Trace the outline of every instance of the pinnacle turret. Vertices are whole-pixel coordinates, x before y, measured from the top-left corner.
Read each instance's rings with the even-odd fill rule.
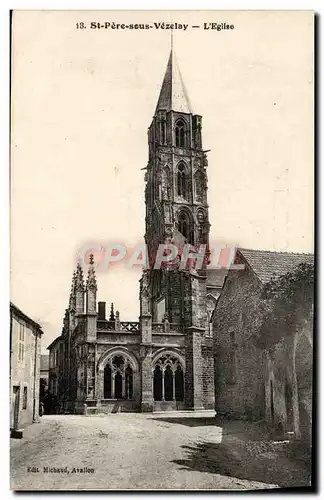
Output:
[[[72,279],[71,290],[69,300],[69,310],[71,311],[75,311],[76,303],[76,271],[74,271]]]
[[[92,289],[97,290],[97,285],[95,273],[94,264],[94,258],[93,254],[90,254],[89,261],[89,266],[87,280],[86,285],[86,289]]]
[[[111,321],[115,321],[114,306],[114,305],[112,302],[111,304],[110,316],[109,320]]]
[[[77,291],[84,291],[84,280],[82,267],[80,263],[81,262],[78,262],[75,274],[75,286]]]

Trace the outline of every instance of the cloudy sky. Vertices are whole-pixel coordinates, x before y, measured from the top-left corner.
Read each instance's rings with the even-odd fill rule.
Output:
[[[313,21],[311,12],[179,12],[15,11],[13,22],[12,93],[11,245],[11,300],[44,327],[43,350],[61,331],[63,314],[68,302],[72,274],[78,250],[89,244],[125,243],[131,247],[142,241],[144,233],[144,169],[148,159],[147,130],[154,112],[170,49],[170,30],[90,29],[90,22],[133,23],[176,22],[189,25],[187,29],[174,31],[175,51],[194,111],[203,116],[203,147],[210,150],[208,171],[211,239],[227,244],[259,249],[305,252],[313,252]],[[121,265],[98,273],[98,300],[113,301],[123,320],[137,320],[139,312],[138,295],[139,270],[127,270]],[[234,30],[203,30],[204,22],[227,22],[234,25]],[[86,30],[76,29],[78,21],[86,24]]]

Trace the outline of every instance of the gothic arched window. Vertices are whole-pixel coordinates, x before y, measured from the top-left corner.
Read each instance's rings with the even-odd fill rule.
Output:
[[[181,196],[187,199],[188,195],[188,180],[187,171],[184,163],[182,162],[178,165],[177,174],[177,190],[178,196]]]
[[[178,147],[185,147],[185,133],[186,129],[185,124],[183,120],[178,120],[175,125],[175,145]]]
[[[104,370],[104,399],[133,399],[133,371],[128,360],[121,355],[116,355],[109,359]]]
[[[179,359],[170,353],[167,353],[163,355],[156,361],[153,372],[153,385],[154,401],[183,401],[184,397],[184,369]]]
[[[190,239],[190,221],[189,216],[186,211],[181,211],[178,217],[178,229],[181,234],[189,241]]]

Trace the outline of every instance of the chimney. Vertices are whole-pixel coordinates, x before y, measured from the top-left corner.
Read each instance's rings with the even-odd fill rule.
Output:
[[[105,320],[106,318],[106,302],[99,301],[98,304],[98,319]]]

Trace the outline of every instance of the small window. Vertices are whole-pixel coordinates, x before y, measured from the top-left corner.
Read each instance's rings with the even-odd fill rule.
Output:
[[[19,330],[18,349],[18,361],[23,361],[24,359],[24,351],[25,333],[25,328],[23,324],[20,324],[19,326]]]
[[[24,341],[25,333],[25,329],[23,324],[18,325],[20,326],[19,333],[19,340]]]
[[[27,409],[27,388],[25,385],[23,393],[23,409]]]

